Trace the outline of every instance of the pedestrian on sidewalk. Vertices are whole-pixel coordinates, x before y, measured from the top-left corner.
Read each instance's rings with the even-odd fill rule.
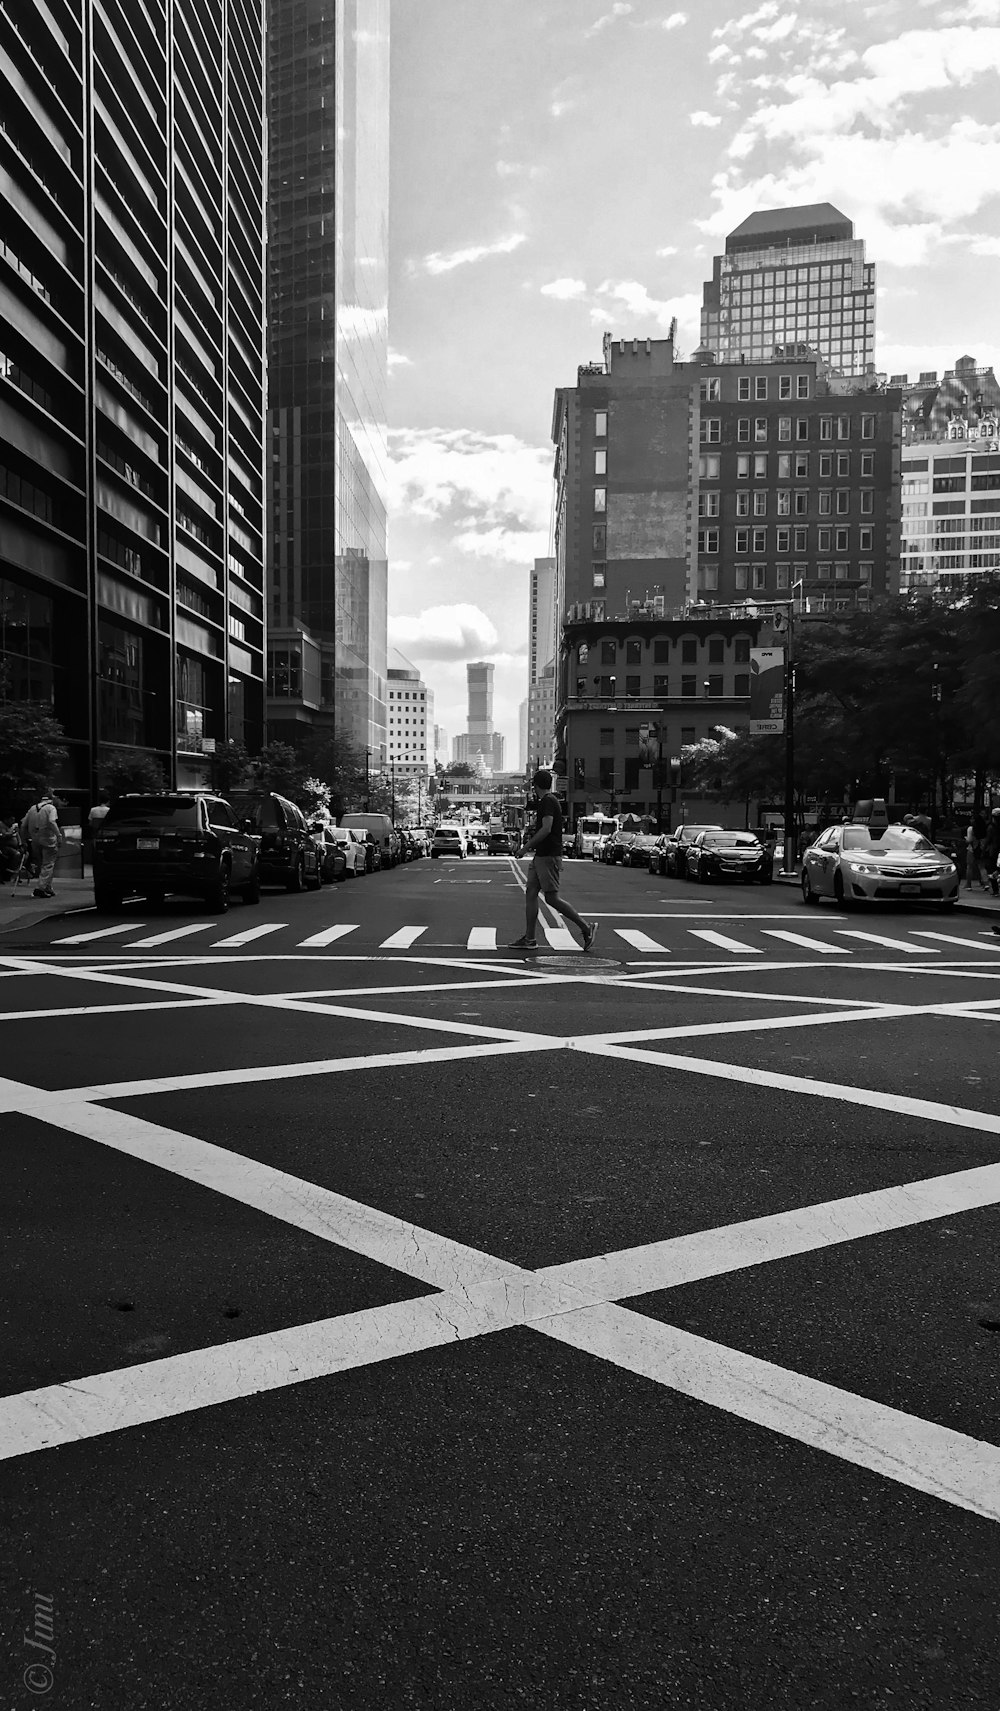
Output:
[[[993,896],[1000,896],[1000,821],[1000,807],[993,808],[983,847],[983,864]]]
[[[536,793],[536,815],[534,828],[523,844],[522,855],[531,854],[532,858],[525,889],[526,930],[523,937],[513,942],[508,948],[537,950],[536,932],[540,893],[555,911],[576,925],[580,931],[585,953],[591,949],[597,930],[597,922],[585,922],[574,908],[559,896],[559,885],[562,862],[562,812],[558,799],[552,792],[552,773],[539,769],[531,780]]]
[[[20,824],[20,835],[30,849],[32,861],[38,870],[38,883],[31,894],[36,898],[52,898],[55,894],[52,886],[56,857],[63,835],[59,825],[56,803],[51,789],[46,785],[40,794],[38,800],[27,812]]]
[[[987,886],[983,871],[983,866],[986,828],[982,816],[976,813],[971,821],[966,834],[966,875],[965,884],[967,889],[972,889],[974,882],[979,884],[981,889],[986,890]]]

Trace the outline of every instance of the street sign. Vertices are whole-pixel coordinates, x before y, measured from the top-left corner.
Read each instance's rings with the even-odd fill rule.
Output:
[[[781,648],[750,649],[750,734],[755,735],[783,733],[785,726],[785,651]]]

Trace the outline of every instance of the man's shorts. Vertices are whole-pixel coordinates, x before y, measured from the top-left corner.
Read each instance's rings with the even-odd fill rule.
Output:
[[[544,895],[558,891],[562,865],[562,858],[558,856],[541,856],[535,853],[532,863],[540,891]]]

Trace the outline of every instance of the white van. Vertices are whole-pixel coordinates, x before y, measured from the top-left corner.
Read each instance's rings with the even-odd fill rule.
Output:
[[[345,813],[341,818],[340,825],[355,829],[364,837],[365,833],[370,831],[380,846],[382,867],[393,867],[399,858],[400,841],[388,815],[380,813],[361,813]]]
[[[599,839],[618,829],[616,819],[600,814],[584,816],[577,821],[575,837],[575,854],[579,857],[592,856],[595,845]]]

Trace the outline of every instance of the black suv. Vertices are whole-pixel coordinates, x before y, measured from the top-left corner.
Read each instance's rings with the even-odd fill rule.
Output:
[[[294,803],[274,792],[239,793],[232,797],[233,810],[244,829],[260,839],[260,882],[281,884],[290,892],[321,888],[322,878],[319,853],[303,813]]]
[[[95,903],[101,913],[118,910],[126,894],[139,893],[152,905],[161,903],[168,891],[201,896],[214,912],[226,912],[231,890],[238,890],[248,904],[260,902],[260,870],[257,839],[241,826],[230,804],[217,797],[163,792],[117,796],[112,803],[95,836],[93,860]]]

